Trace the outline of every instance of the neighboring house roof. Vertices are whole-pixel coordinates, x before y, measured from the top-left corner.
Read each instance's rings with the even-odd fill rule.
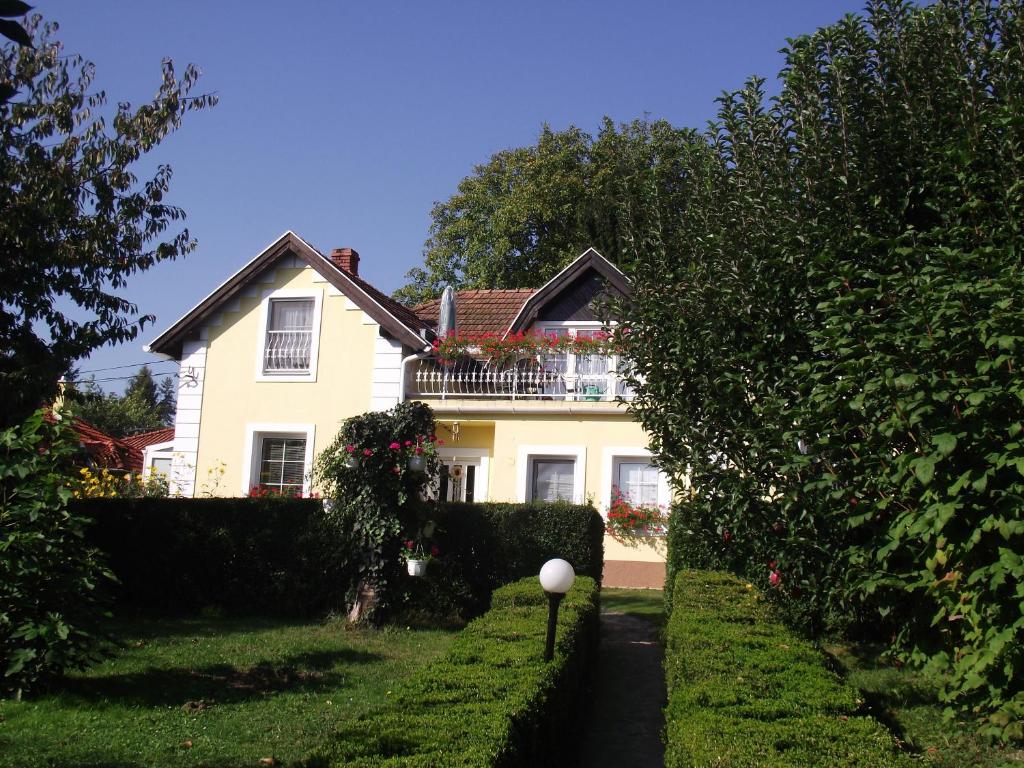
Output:
[[[217,312],[221,306],[239,293],[249,282],[281,257],[290,254],[303,260],[383,328],[405,345],[417,349],[425,347],[427,342],[423,334],[428,326],[411,311],[361,279],[342,270],[315,248],[291,231],[287,232],[239,270],[152,342],[144,347],[148,351],[169,355],[177,359],[181,357],[182,343],[198,330],[199,326]]]
[[[458,291],[456,295],[456,322],[459,330],[469,334],[495,333],[504,335],[527,299],[535,293],[536,289],[479,289]],[[412,310],[420,317],[436,328],[440,309],[440,299],[435,299],[419,305]]]
[[[128,445],[141,451],[151,445],[173,441],[175,431],[173,427],[167,427],[122,438],[121,441]]]
[[[497,333],[503,335],[528,328],[544,307],[555,300],[563,291],[592,270],[622,295],[627,296],[632,292],[627,277],[615,266],[595,250],[590,248],[539,289],[481,289],[457,291],[456,296],[456,324],[459,331],[474,335],[485,333]],[[440,298],[415,306],[412,310],[423,320],[436,328],[440,307]]]
[[[81,443],[96,466],[109,469],[132,470],[141,469],[143,462],[143,449],[129,444],[127,441],[112,437],[82,419],[74,417],[71,422],[72,427],[78,436]]]

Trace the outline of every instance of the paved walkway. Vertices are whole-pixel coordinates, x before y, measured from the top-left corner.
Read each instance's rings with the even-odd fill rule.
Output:
[[[643,619],[621,613],[603,613],[601,617],[601,641],[597,682],[592,703],[592,712],[582,739],[583,751],[579,766],[584,768],[662,768],[665,762],[661,734],[666,696],[662,664],[663,654],[654,625]]]

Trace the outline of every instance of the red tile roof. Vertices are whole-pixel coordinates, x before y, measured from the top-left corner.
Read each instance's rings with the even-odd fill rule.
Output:
[[[456,323],[459,331],[474,335],[487,332],[504,334],[529,297],[536,293],[536,289],[479,289],[456,291]],[[440,307],[440,298],[415,306],[412,311],[432,328],[437,326]]]
[[[168,427],[121,438],[121,441],[131,447],[143,450],[147,447],[154,444],[169,442],[173,440],[175,431],[173,427]]]
[[[81,443],[96,466],[110,469],[131,470],[137,470],[142,468],[143,460],[143,453],[141,449],[133,446],[122,440],[112,437],[85,421],[76,417],[72,421],[71,425],[77,434]]]

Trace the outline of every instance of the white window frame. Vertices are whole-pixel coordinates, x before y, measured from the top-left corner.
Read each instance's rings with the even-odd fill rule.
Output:
[[[575,460],[574,473],[573,503],[582,504],[585,497],[586,457],[586,445],[520,445],[517,454],[517,501],[526,503],[530,498],[533,460],[549,458],[560,459],[571,459]]]
[[[148,475],[152,473],[153,467],[153,459],[158,458],[171,459],[173,468],[173,452],[174,440],[164,442],[151,444],[144,448],[143,469],[144,473]],[[173,470],[169,470],[166,475],[169,480]]]
[[[260,305],[260,325],[257,343],[255,377],[256,381],[265,382],[315,382],[317,378],[319,344],[321,328],[323,289],[310,289],[277,289],[264,296]],[[311,330],[310,363],[308,372],[267,373],[264,369],[264,357],[266,345],[267,330],[269,325],[271,302],[276,299],[312,299],[314,303]]]
[[[611,490],[616,480],[616,467],[619,460],[634,461],[639,459],[651,462],[652,454],[648,448],[628,447],[605,447],[602,452],[602,467],[601,514],[606,518],[611,505]],[[667,474],[658,468],[658,504],[667,507],[671,504],[671,494]]]
[[[475,480],[474,498],[476,502],[487,502],[489,498],[489,485],[490,453],[489,449],[439,447],[437,450],[438,458],[444,461],[452,461],[458,459],[465,459],[474,463],[479,462],[480,471]]]
[[[266,437],[291,438],[304,438],[306,442],[303,464],[303,496],[308,496],[311,490],[311,473],[314,452],[315,424],[275,423],[246,423],[245,445],[242,460],[242,480],[241,491],[243,496],[248,495],[254,484],[253,480],[259,478],[260,448],[262,439]]]

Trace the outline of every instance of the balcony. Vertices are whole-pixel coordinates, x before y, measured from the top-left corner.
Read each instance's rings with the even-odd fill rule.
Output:
[[[611,402],[632,400],[633,394],[622,376],[616,372],[613,357],[596,356],[553,356],[549,359],[530,358],[504,363],[466,358],[442,363],[436,358],[426,358],[413,363],[407,379],[407,396],[418,399],[472,399],[583,402]]]

